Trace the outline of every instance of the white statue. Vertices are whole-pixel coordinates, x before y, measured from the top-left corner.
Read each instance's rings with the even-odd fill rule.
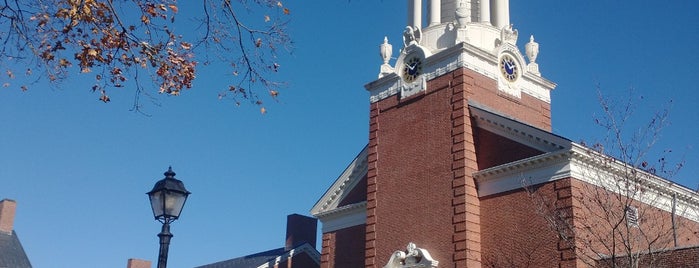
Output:
[[[517,41],[518,34],[518,30],[514,29],[512,24],[506,26],[501,29],[501,42],[515,45]]]
[[[424,249],[418,248],[414,243],[410,242],[407,246],[407,252],[399,251],[395,251],[392,255],[388,263],[382,268],[436,268],[438,265],[438,261],[433,260],[430,254]]]
[[[471,21],[471,1],[469,0],[461,0],[455,12],[455,17],[457,21],[458,25],[459,28],[463,28],[467,26],[465,25]]]
[[[419,44],[422,35],[421,30],[417,27],[413,28],[412,26],[406,26],[405,31],[404,29],[403,35],[404,47],[406,47],[413,44]]]

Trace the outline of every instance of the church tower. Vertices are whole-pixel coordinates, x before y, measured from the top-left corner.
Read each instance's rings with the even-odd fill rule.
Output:
[[[381,46],[381,54],[384,60],[378,79],[365,86],[370,93],[370,129],[367,153],[368,158],[365,267],[382,267],[394,251],[405,247],[408,242],[414,242],[418,247],[428,249],[432,257],[440,262],[440,267],[481,267],[481,210],[476,185],[471,174],[483,168],[487,161],[508,162],[514,159],[478,159],[483,158],[503,158],[487,153],[488,148],[477,149],[470,107],[475,107],[501,115],[547,131],[551,129],[550,92],[556,85],[542,77],[537,64],[538,46],[533,37],[528,38],[526,46],[527,62],[517,45],[518,32],[509,21],[509,0],[474,1],[466,0],[408,0],[408,22],[403,34],[402,47],[394,65],[390,66],[391,46],[386,39]],[[427,22],[421,22],[424,1],[427,6]]]
[[[556,85],[543,77],[536,62],[540,48],[532,36],[518,46],[518,32],[509,21],[509,0],[409,0],[407,22],[403,32],[402,45],[395,62],[391,63],[393,47],[386,38],[379,48],[383,62],[377,79],[364,87],[370,92],[370,112],[368,144],[342,173],[310,211],[322,224],[321,268],[381,267],[386,268],[567,267],[597,267],[602,264],[629,261],[622,256],[642,256],[643,267],[677,267],[689,264],[684,254],[697,255],[685,249],[699,250],[699,240],[695,231],[699,226],[699,194],[638,167],[617,161],[611,157],[551,132],[550,92]],[[629,254],[620,254],[617,246],[621,240],[628,241]],[[662,260],[643,252],[666,252]],[[427,10],[427,21],[422,21],[422,10]]]
[[[320,267],[406,267],[407,259],[424,262],[425,267],[482,267],[482,242],[481,203],[473,174],[479,170],[538,154],[543,151],[522,145],[474,126],[474,117],[488,118],[488,114],[517,121],[546,132],[551,131],[550,92],[556,85],[542,77],[537,64],[538,45],[531,36],[525,46],[527,60],[517,45],[518,31],[509,23],[509,0],[408,0],[407,20],[400,51],[395,62],[391,64],[393,47],[386,38],[379,47],[383,62],[377,79],[364,86],[370,94],[369,143],[310,212],[323,222],[323,250]],[[423,22],[422,10],[427,10],[427,20]],[[386,265],[394,261],[403,264],[395,266]]]

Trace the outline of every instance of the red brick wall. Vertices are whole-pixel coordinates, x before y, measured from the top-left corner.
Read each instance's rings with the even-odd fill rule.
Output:
[[[579,249],[578,256],[582,258],[587,257],[594,258],[600,253],[611,256],[613,252],[612,245],[616,245],[615,249],[617,256],[628,256],[628,246],[633,253],[644,251],[665,251],[674,249],[674,234],[676,234],[678,247],[694,246],[699,244],[699,237],[696,230],[699,230],[699,224],[676,215],[675,230],[673,234],[672,216],[669,212],[635,201],[630,201],[618,194],[606,191],[602,188],[577,180],[571,180],[573,192],[573,205],[575,210],[576,244]],[[639,227],[629,227],[623,217],[625,208],[628,204],[638,208],[639,220]],[[615,230],[611,228],[612,224],[621,222]],[[617,263],[626,262],[625,258],[621,257]],[[653,257],[645,261],[653,261],[657,258]],[[699,267],[697,263],[695,267]]]
[[[375,257],[368,258],[366,265],[370,267],[380,267],[385,265],[392,253],[397,250],[404,250],[409,242],[414,242],[420,247],[429,249],[433,257],[450,268],[452,247],[452,225],[451,150],[451,90],[435,91],[407,102],[399,102],[397,96],[386,99],[376,104],[379,108],[378,125],[378,143],[376,147],[378,158],[375,163],[377,175],[375,186],[377,190],[373,204],[375,222],[368,223],[373,229],[374,237],[368,237],[367,249],[375,249]]]
[[[340,207],[347,205],[361,202],[366,201],[367,195],[367,180],[366,176],[361,179],[349,193],[342,199],[338,205]]]
[[[565,266],[566,262],[560,259],[566,257],[566,247],[559,248],[558,233],[552,230],[543,216],[537,213],[538,203],[525,190],[521,189],[485,197],[481,199],[481,208],[484,212],[481,218],[482,232],[483,267],[554,267]],[[565,183],[557,184],[553,182],[532,187],[535,195],[552,200],[558,199],[561,191],[566,191]],[[565,197],[562,196],[561,208],[565,209]]]
[[[471,174],[478,169],[474,137],[468,106],[471,100],[505,115],[546,130],[551,130],[550,105],[525,94],[519,99],[498,91],[496,81],[466,69],[459,69],[427,82],[427,92],[405,99],[393,96],[372,104],[370,110],[370,122],[367,187],[366,267],[384,266],[393,251],[404,249],[408,242],[414,242],[420,247],[428,249],[442,267],[479,267],[481,259],[481,211],[474,182]],[[490,155],[487,159],[491,164],[506,161]]]
[[[321,268],[353,268],[362,267],[364,264],[364,249],[365,225],[359,225],[323,234],[321,264]]]
[[[481,170],[488,168],[541,154],[543,152],[521,144],[500,136],[488,131],[476,128],[474,130],[474,139],[476,151],[478,158],[478,169]]]
[[[151,262],[146,260],[135,259],[131,258],[133,259],[128,259],[127,264],[127,268],[151,268]]]
[[[16,201],[8,199],[4,199],[0,201],[0,232],[12,233],[13,229],[14,220],[16,211]]]
[[[551,131],[551,111],[550,104],[523,93],[521,94],[521,98],[514,97],[497,89],[497,81],[483,76],[468,69],[464,69],[464,84],[469,85],[469,99],[496,111],[501,114],[538,128],[549,131]]]
[[[642,257],[640,262],[639,267],[668,268],[692,268],[699,267],[699,247],[691,247],[689,248],[682,248],[665,252],[660,252],[654,253],[655,257],[653,263],[649,263],[650,259],[647,255]],[[607,260],[600,261],[596,267],[601,268],[605,268],[612,267],[612,264],[608,258]]]

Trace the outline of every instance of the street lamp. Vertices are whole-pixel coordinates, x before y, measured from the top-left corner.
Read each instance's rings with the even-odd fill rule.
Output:
[[[157,182],[148,194],[155,219],[163,223],[162,229],[158,236],[160,239],[160,247],[157,268],[166,268],[169,244],[173,235],[169,231],[170,227],[170,223],[179,218],[181,212],[188,196],[190,192],[186,190],[182,181],[175,179],[176,173],[170,168],[164,173],[165,178]]]

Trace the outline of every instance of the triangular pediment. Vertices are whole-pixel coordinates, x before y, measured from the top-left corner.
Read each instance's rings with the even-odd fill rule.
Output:
[[[335,181],[325,193],[316,203],[311,210],[311,214],[318,218],[322,221],[324,216],[334,213],[340,213],[344,211],[351,210],[356,207],[362,205],[355,202],[346,205],[343,201],[348,197],[362,180],[366,177],[367,171],[367,163],[368,147],[365,146],[362,150]]]
[[[477,103],[471,101],[469,104],[469,110],[474,126],[529,147],[535,149],[544,153],[548,153],[571,148],[572,141],[549,132],[524,123],[493,111],[486,107]]]

